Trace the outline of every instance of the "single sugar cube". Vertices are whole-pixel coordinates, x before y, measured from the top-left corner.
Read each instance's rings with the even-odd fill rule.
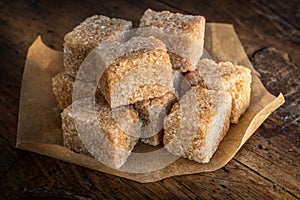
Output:
[[[120,168],[127,160],[139,138],[140,134],[141,122],[136,112],[131,106],[121,107],[115,110],[112,110],[107,102],[103,98],[97,101],[93,109],[89,106],[92,102],[91,98],[86,98],[74,102],[63,111],[61,115],[62,119],[62,123],[64,146],[73,151],[87,155],[90,155],[101,162],[113,168]]]
[[[183,72],[195,70],[195,66],[200,58],[203,52],[204,37],[205,25],[205,18],[201,16],[186,15],[178,13],[172,13],[168,11],[163,11],[159,12],[147,9],[140,20],[138,34],[144,36],[153,36],[163,41],[167,46],[171,61],[174,69],[179,69]]]
[[[121,19],[111,18],[104,16],[100,15],[96,15],[88,18],[70,32],[65,35],[64,40],[64,62],[65,70],[71,75],[75,77],[80,66],[88,54],[100,43],[104,40],[108,39],[118,41],[122,40],[123,34],[127,31],[132,27],[132,22]]]
[[[232,107],[231,118],[230,116],[231,123],[238,123],[238,121],[241,116],[246,110],[248,107],[250,103],[251,89],[251,85],[252,79],[251,70],[243,66],[234,64],[230,62],[219,62],[217,68],[221,76],[225,81],[226,87],[229,93],[231,94],[232,98]]]
[[[200,86],[194,86],[181,98],[179,102],[175,103],[169,115],[165,118],[164,125],[164,135],[163,142],[166,149],[171,153],[201,163],[208,163],[218,147],[220,142],[226,134],[230,124],[229,120],[231,109],[231,98],[230,94],[219,91],[209,90]]]
[[[93,96],[98,99],[99,98],[103,98],[101,93],[98,87],[96,89],[96,85],[91,82],[89,82],[81,80],[77,80],[66,72],[61,72],[56,75],[56,76],[52,78],[52,89],[58,103],[58,107],[62,110],[71,105],[73,100],[73,95],[74,87],[78,90],[76,94],[77,94],[76,98],[78,99],[82,98],[91,97]],[[77,81],[76,83],[75,85],[75,81]]]
[[[107,59],[108,65],[103,74],[99,82],[99,87],[107,102],[114,108],[119,106],[132,104],[136,102],[162,96],[168,92],[174,93],[173,80],[174,77],[171,63],[164,43],[153,37],[134,37],[125,43],[114,43],[108,42],[98,46],[97,48],[98,54]],[[114,52],[113,54],[109,52]]]

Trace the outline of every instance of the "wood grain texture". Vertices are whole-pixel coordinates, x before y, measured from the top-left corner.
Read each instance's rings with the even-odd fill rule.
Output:
[[[300,59],[299,4],[296,0],[288,1],[274,1],[270,2],[266,0],[254,1],[176,1],[157,0],[125,1],[114,0],[106,1],[35,1],[14,1],[2,0],[0,4],[0,93],[0,151],[1,155],[0,174],[0,199],[7,199],[144,199],[200,199],[300,199],[300,102],[300,72],[299,67]],[[156,10],[168,10],[191,14],[202,14],[211,22],[221,22],[233,24],[256,70],[260,73],[262,82],[272,94],[277,95],[282,92],[286,99],[286,103],[270,116],[265,122],[246,143],[232,161],[221,169],[214,172],[174,177],[153,183],[143,184],[87,169],[57,160],[32,153],[15,149],[16,132],[18,116],[18,107],[22,75],[27,49],[36,37],[41,34],[46,44],[58,50],[62,49],[63,35],[87,17],[96,14],[100,14],[133,20],[136,27],[143,12],[149,7]]]

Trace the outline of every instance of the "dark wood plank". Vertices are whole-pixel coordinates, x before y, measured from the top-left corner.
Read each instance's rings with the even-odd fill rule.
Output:
[[[273,113],[271,118],[267,121],[266,126],[273,126],[273,130],[283,135],[291,142],[297,147],[299,148],[300,144],[300,140],[299,135],[300,129],[299,125],[300,117],[300,91],[300,73],[299,66],[290,59],[288,54],[284,52],[274,48],[264,48],[254,54],[251,59],[253,63],[255,68],[261,76],[262,81],[270,92],[275,95],[281,92],[285,95],[286,103],[274,113]]]
[[[284,2],[286,1],[277,1],[276,3],[266,0],[262,0],[258,2],[262,4],[263,4],[270,9],[280,17],[292,25],[299,30],[300,28],[300,5],[298,0],[291,0],[291,2],[289,3]]]
[[[278,132],[272,132],[271,135],[267,136],[265,130],[271,131],[269,130],[273,129],[265,129],[265,123],[249,140],[235,157],[236,160],[270,181],[275,185],[279,186],[283,188],[289,193],[296,197],[300,197],[300,182],[298,176],[299,176],[299,172],[300,156],[299,147],[295,145]]]
[[[187,187],[192,191],[198,196],[204,199],[294,199],[294,196],[286,192],[284,188],[271,182],[255,172],[251,170],[246,166],[232,159],[226,166],[219,170],[214,172],[207,173],[203,173],[195,175],[181,176],[175,177],[176,180]]]

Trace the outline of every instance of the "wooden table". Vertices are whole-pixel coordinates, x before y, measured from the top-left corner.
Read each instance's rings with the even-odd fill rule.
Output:
[[[0,175],[0,199],[32,199],[36,198],[55,199],[100,199],[104,198],[133,199],[155,199],[159,198],[168,199],[186,198],[215,199],[296,199],[300,198],[300,74],[299,66],[300,62],[300,1],[294,0],[285,1],[225,1],[179,1],[158,0],[122,1],[115,0],[101,1],[45,1],[33,0],[23,1],[1,0],[0,5],[0,42],[1,46],[0,83],[1,96],[0,101],[0,150],[1,154]],[[246,143],[234,158],[223,168],[214,172],[174,177],[153,183],[143,184],[98,172],[47,157],[24,151],[15,149],[19,99],[22,75],[27,49],[37,36],[41,35],[46,44],[58,50],[62,50],[63,36],[84,19],[94,14],[100,14],[132,20],[136,26],[145,9],[150,8],[157,10],[165,9],[183,13],[204,15],[209,22],[221,22],[233,24],[249,58],[260,75],[265,86],[272,94],[277,95],[282,92],[286,99],[286,103],[270,116]]]

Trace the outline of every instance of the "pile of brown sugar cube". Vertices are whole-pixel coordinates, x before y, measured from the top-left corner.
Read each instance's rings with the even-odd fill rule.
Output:
[[[186,15],[164,11],[159,12],[147,9],[140,20],[139,28],[133,31],[132,22],[100,15],[96,15],[88,18],[64,36],[64,64],[65,70],[54,77],[52,85],[61,112],[64,146],[75,152],[90,156],[114,168],[120,168],[127,160],[138,141],[154,146],[161,145],[172,154],[202,163],[209,162],[229,128],[230,123],[237,123],[239,118],[245,111],[250,103],[251,81],[251,72],[248,68],[225,61],[217,63],[209,58],[202,58],[205,33],[205,18],[201,16]],[[95,83],[78,77],[81,68],[93,51],[102,52],[105,58],[109,61],[95,87]],[[77,90],[92,90],[95,103],[93,110],[85,106],[92,102],[90,98],[74,99],[73,94],[76,82]]]

